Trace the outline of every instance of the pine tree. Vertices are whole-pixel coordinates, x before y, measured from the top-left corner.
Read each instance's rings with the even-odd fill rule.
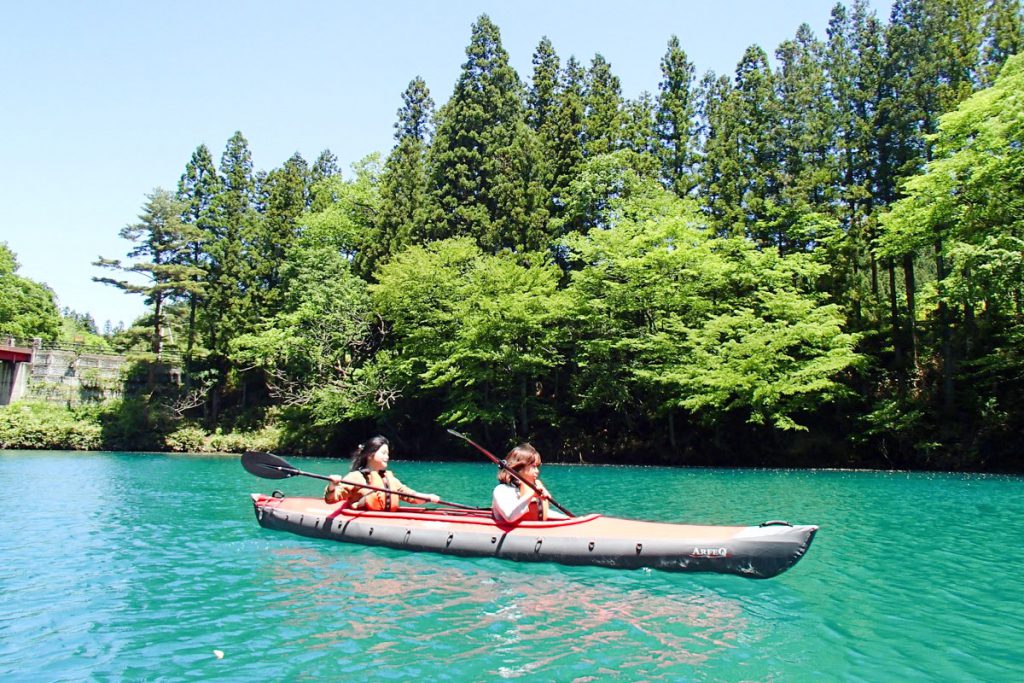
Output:
[[[368,256],[368,262],[375,263],[385,256],[392,256],[411,244],[422,244],[428,240],[431,210],[426,163],[426,155],[430,142],[432,121],[434,116],[434,104],[425,82],[419,76],[411,81],[402,96],[403,105],[397,112],[398,119],[395,125],[396,144],[385,164],[380,183],[381,207],[377,217],[379,243],[365,248],[374,253]]]
[[[696,95],[694,87],[695,69],[680,46],[677,36],[672,36],[661,62],[662,79],[659,85],[656,116],[658,141],[658,153],[661,163],[663,184],[681,197],[689,195],[696,188]]]
[[[540,135],[549,126],[557,105],[557,98],[559,87],[560,60],[551,42],[547,37],[543,37],[537,47],[532,58],[533,72],[531,84],[527,94],[527,120],[532,129]]]
[[[699,195],[711,225],[719,234],[727,235],[745,234],[745,222],[742,211],[742,202],[745,189],[738,147],[739,127],[740,123],[736,97],[728,77],[708,72],[701,80],[699,101],[700,137],[703,157],[699,173],[700,190]]]
[[[585,156],[591,157],[621,149],[623,117],[622,111],[623,105],[620,80],[612,73],[610,65],[600,53],[592,59],[590,69],[586,72],[584,101],[585,113],[583,130]]]
[[[538,165],[541,182],[545,196],[544,205],[550,217],[555,219],[559,214],[559,205],[555,199],[555,184],[559,166],[557,158],[559,137],[562,132],[558,130],[560,98],[562,91],[560,60],[551,42],[547,37],[543,37],[537,47],[533,55],[533,72],[531,84],[527,92],[527,122],[535,134],[540,152]]]
[[[775,52],[779,66],[776,79],[778,95],[780,133],[777,138],[779,142],[779,249],[783,252],[805,251],[826,236],[820,231],[827,226],[836,196],[835,167],[830,153],[834,145],[835,118],[832,103],[828,96],[823,62],[825,46],[815,37],[807,23],[799,27],[795,39],[784,41]]]
[[[870,248],[876,223],[874,189],[878,150],[876,127],[881,84],[882,28],[875,14],[869,10],[865,0],[855,0],[851,14],[840,4],[833,11],[829,26],[825,62],[828,90],[835,116],[834,164],[837,175],[837,213],[841,234],[829,243],[835,293],[853,298],[852,310],[858,318],[862,298],[858,279],[863,268],[869,269],[869,285],[871,296],[877,299],[880,292],[878,266]]]
[[[194,239],[189,226],[182,222],[183,205],[169,192],[157,187],[148,197],[138,222],[127,226],[120,231],[119,236],[135,244],[127,254],[135,262],[124,264],[118,259],[99,258],[93,265],[118,271],[139,274],[146,280],[143,284],[127,280],[104,277],[93,277],[94,281],[114,286],[128,293],[144,295],[146,304],[153,307],[151,343],[152,352],[159,358],[164,349],[165,305],[194,290],[199,269],[188,264],[191,243]]]
[[[226,356],[228,342],[244,329],[249,315],[249,295],[252,289],[251,273],[247,260],[255,214],[254,208],[256,189],[250,150],[242,132],[236,132],[228,141],[220,163],[220,191],[213,200],[212,210],[213,236],[208,248],[210,263],[205,322],[208,349]]]
[[[702,175],[705,203],[715,228],[724,234],[745,235],[758,241],[761,246],[782,246],[782,227],[779,214],[781,129],[774,80],[766,55],[760,47],[750,46],[737,67],[733,87],[711,75],[704,79],[704,108],[702,112],[705,142],[704,170]]]
[[[984,84],[989,85],[993,83],[1006,59],[1024,49],[1024,17],[1020,0],[991,0],[984,18],[983,32],[985,41],[983,51],[983,70]]]
[[[474,237],[484,250],[495,252],[504,248],[536,250],[547,242],[544,196],[540,175],[539,152],[533,135],[526,123],[522,85],[502,46],[498,27],[484,14],[474,25],[465,63],[452,96],[439,113],[437,130],[429,155],[431,186],[438,208],[436,237],[466,235]]]
[[[577,176],[584,157],[584,126],[585,106],[584,102],[585,72],[577,60],[570,56],[560,76],[561,86],[558,91],[550,128],[553,137],[547,140],[546,165],[550,179],[548,183],[550,216],[554,222],[560,222],[565,210],[565,203],[571,183]],[[563,225],[560,230],[564,233],[581,227],[572,225]]]
[[[656,127],[656,110],[654,100],[649,92],[643,91],[637,99],[624,101],[622,109],[622,133],[621,148],[636,153],[632,156],[634,169],[643,176],[656,179],[660,176],[661,170],[658,155],[658,137]]]
[[[193,229],[190,234],[194,236],[182,258],[187,259],[187,264],[197,269],[193,286],[188,293],[188,324],[185,357],[191,359],[196,339],[199,306],[205,302],[204,296],[209,283],[209,256],[206,248],[214,240],[215,228],[213,213],[213,202],[220,189],[220,181],[209,149],[201,144],[192,155],[178,184],[177,198],[183,205],[182,221]]]
[[[282,268],[289,250],[297,238],[299,229],[299,218],[308,205],[309,170],[307,162],[297,152],[279,168],[272,170],[261,184],[262,193],[265,198],[262,214],[254,220],[249,260],[252,286],[251,302],[258,317],[266,318],[278,313],[281,292],[285,284],[282,279]]]
[[[340,176],[341,172],[337,162],[337,157],[329,149],[325,149],[319,155],[310,170],[307,208],[312,209],[316,208],[322,209],[327,201],[333,199],[325,188],[323,184],[327,180]]]

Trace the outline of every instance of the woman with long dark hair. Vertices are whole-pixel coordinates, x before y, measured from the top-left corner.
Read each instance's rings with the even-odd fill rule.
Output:
[[[421,494],[406,486],[392,473],[387,470],[390,452],[388,439],[378,435],[359,445],[353,456],[351,470],[344,478],[338,475],[331,475],[331,480],[325,491],[324,498],[327,503],[345,503],[349,508],[357,510],[397,510],[401,501],[416,503],[430,502],[436,504],[440,498],[434,494]],[[387,491],[377,491],[360,487],[364,484]]]

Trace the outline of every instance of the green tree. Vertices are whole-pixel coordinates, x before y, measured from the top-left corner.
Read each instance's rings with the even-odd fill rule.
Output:
[[[372,263],[382,256],[389,256],[412,244],[421,244],[430,238],[430,216],[434,212],[431,206],[426,161],[426,156],[430,142],[434,112],[434,104],[423,78],[417,78],[410,82],[402,96],[403,106],[398,111],[395,136],[396,144],[385,164],[380,183],[381,208],[378,215],[379,241],[372,250],[380,255],[368,259]]]
[[[356,273],[363,278],[371,277],[380,242],[379,217],[382,211],[380,154],[370,154],[352,166],[353,179],[347,182],[340,175],[329,178],[320,184],[322,196],[315,207],[303,217],[302,241],[310,247],[315,246],[329,248],[351,260]]]
[[[576,393],[584,410],[608,406],[616,413],[660,418],[671,442],[675,442],[674,416],[679,410],[711,425],[724,425],[729,415],[740,413],[750,422],[771,424],[780,429],[802,429],[798,420],[843,395],[845,374],[859,362],[854,336],[843,332],[843,312],[814,289],[823,267],[804,254],[782,256],[775,250],[761,250],[744,237],[721,238],[702,228],[697,208],[672,196],[650,190],[623,202],[613,198],[608,210],[620,218],[607,229],[570,237],[567,242],[577,263],[568,292],[577,342],[574,360],[578,367]]]
[[[575,178],[584,158],[584,126],[585,106],[584,102],[585,72],[575,58],[570,57],[560,75],[561,86],[557,92],[555,107],[551,120],[549,136],[542,136],[542,141],[545,146],[546,167],[548,175],[549,212],[553,222],[560,221],[564,213],[570,185]],[[568,225],[567,230],[575,229],[581,226]]]
[[[186,253],[182,255],[185,263],[196,268],[193,285],[187,294],[188,308],[187,339],[185,353],[186,358],[191,359],[196,340],[199,308],[203,302],[208,280],[209,259],[207,249],[216,234],[213,213],[213,202],[220,189],[220,181],[211,155],[206,145],[199,145],[192,155],[178,184],[177,197],[183,206],[182,221],[190,228],[188,233],[191,238]]]
[[[637,169],[652,177],[659,177],[661,168],[657,153],[658,139],[655,124],[656,111],[654,101],[650,94],[645,91],[636,99],[624,101],[622,109],[622,135],[621,148],[635,153],[633,158],[637,163]]]
[[[228,141],[220,163],[219,191],[212,202],[212,236],[207,246],[209,263],[204,314],[207,339],[206,347],[221,356],[226,356],[230,340],[245,329],[250,315],[250,303],[248,299],[252,283],[252,275],[248,260],[249,247],[256,218],[255,205],[256,186],[248,142],[240,132],[236,132]]]
[[[1012,55],[1019,53],[1024,46],[1024,16],[1020,0],[991,0],[987,9],[983,24],[984,44],[983,73],[985,85],[989,85],[994,81],[1006,60]]]
[[[696,147],[696,114],[695,69],[682,48],[677,37],[672,36],[661,62],[662,79],[659,85],[656,116],[658,147],[663,183],[681,197],[688,196],[696,187],[697,152]]]
[[[559,81],[560,61],[551,41],[545,36],[540,41],[533,55],[532,62],[534,68],[531,83],[527,93],[527,120],[532,129],[540,135],[549,127],[557,105],[557,98],[560,85]]]
[[[615,151],[621,148],[623,120],[623,100],[619,78],[612,73],[611,66],[601,54],[596,54],[585,76],[583,136],[585,155],[590,157]]]
[[[389,389],[363,368],[375,350],[373,331],[375,323],[365,282],[353,273],[350,260],[337,250],[317,241],[303,238],[291,248],[283,265],[285,273],[281,311],[265,320],[256,331],[238,336],[231,343],[231,358],[237,365],[259,367],[265,374],[271,398],[286,411],[288,421],[300,432],[306,422],[328,430],[341,422],[372,415],[388,406]]]
[[[164,348],[166,305],[194,291],[199,269],[189,263],[190,245],[195,239],[191,227],[181,221],[183,207],[173,194],[157,187],[147,198],[138,222],[124,227],[118,234],[135,245],[127,253],[132,262],[123,264],[119,259],[100,258],[92,265],[141,276],[143,283],[107,277],[93,277],[95,281],[113,286],[127,293],[144,295],[146,305],[152,306],[150,349],[159,358]]]
[[[778,94],[779,122],[779,165],[778,248],[784,252],[806,251],[834,232],[834,208],[837,197],[837,176],[831,152],[835,148],[836,117],[832,102],[828,96],[824,66],[824,45],[816,38],[808,25],[803,23],[799,28],[794,39],[783,42],[775,52],[779,67],[775,78]]]
[[[371,287],[377,309],[392,328],[395,341],[394,375],[404,377],[411,393],[436,396],[443,409],[439,418],[446,423],[464,424],[477,423],[525,439],[533,433],[537,418],[551,424],[552,373],[561,361],[559,346],[561,308],[557,287],[561,271],[538,256],[483,253],[470,239],[460,238],[409,249],[395,257],[378,272],[379,284]]]
[[[52,340],[56,338],[61,327],[60,316],[54,301],[54,294],[47,286],[16,274],[20,267],[14,254],[5,242],[0,242],[0,334],[12,336],[23,341],[36,337]]]
[[[875,14],[868,9],[865,0],[856,0],[851,14],[841,5],[837,5],[830,20],[825,58],[825,68],[834,121],[835,144],[833,150],[837,186],[836,209],[840,230],[823,241],[824,258],[832,265],[829,289],[848,304],[855,321],[861,319],[865,299],[872,304],[880,297],[879,265],[870,247],[877,222],[874,187],[878,158],[876,125],[881,83],[882,49],[882,27]],[[885,264],[894,281],[893,265],[890,260]]]
[[[705,203],[714,219],[714,227],[724,234],[749,236],[764,246],[781,246],[784,240],[784,226],[779,216],[781,128],[774,78],[765,53],[760,47],[750,46],[738,64],[733,86],[729,88],[715,78],[705,79],[705,144],[704,171]]]
[[[328,149],[324,149],[320,154],[310,169],[308,199],[307,209],[319,209],[334,198],[323,192],[323,185],[332,178],[341,177],[341,171],[337,162],[337,157]]]
[[[261,185],[265,208],[258,217],[254,216],[248,245],[251,289],[248,303],[254,308],[253,315],[257,318],[272,316],[280,310],[281,289],[284,285],[282,268],[286,256],[299,234],[299,218],[307,208],[310,173],[306,162],[299,153],[295,153],[280,167],[269,172]]]
[[[1024,287],[1024,167],[1024,106],[1019,95],[1024,89],[1024,56],[1010,57],[993,87],[979,92],[941,118],[938,133],[932,140],[933,158],[924,173],[906,181],[906,195],[884,216],[879,248],[883,255],[902,254],[941,245],[941,257],[946,265],[935,285],[932,308],[926,313],[930,321],[946,316],[945,322],[958,332],[958,357],[965,361],[977,385],[967,404],[988,429],[1004,435],[1020,428],[1024,415],[1020,409],[1020,378],[1024,363],[1017,349],[1024,328],[1022,302]]]
[[[471,236],[487,251],[495,252],[501,249],[532,250],[547,244],[546,215],[538,148],[532,132],[526,124],[523,87],[502,46],[498,28],[485,14],[473,26],[467,57],[451,98],[439,112],[437,128],[429,156],[432,191],[438,206],[437,237]]]

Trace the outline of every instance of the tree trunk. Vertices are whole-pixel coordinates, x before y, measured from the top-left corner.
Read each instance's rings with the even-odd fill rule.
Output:
[[[918,364],[918,349],[916,323],[916,287],[914,273],[914,256],[912,253],[903,256],[903,268],[904,272],[908,313],[908,323],[907,327],[911,367],[916,371]]]
[[[527,398],[528,394],[527,387],[527,379],[523,377],[520,384],[521,393],[520,410],[520,422],[523,438],[528,438],[529,434],[529,429],[527,403]]]
[[[673,409],[669,409],[668,416],[669,440],[671,448],[673,452],[677,451],[677,442],[675,426],[674,413]]]
[[[944,412],[948,415],[952,414],[955,408],[954,393],[954,378],[956,361],[952,342],[951,323],[949,319],[949,307],[944,297],[944,290],[943,281],[946,276],[945,265],[942,251],[941,242],[936,242],[934,246],[938,289],[938,314],[939,336],[941,340],[941,353],[942,357],[941,370],[942,404]]]
[[[896,368],[902,367],[903,363],[901,336],[901,327],[899,317],[898,302],[896,284],[896,273],[894,263],[892,259],[888,259],[886,264],[889,282],[889,300],[891,323],[891,337]]]

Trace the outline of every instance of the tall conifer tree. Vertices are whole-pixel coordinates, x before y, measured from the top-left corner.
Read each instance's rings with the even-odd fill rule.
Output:
[[[1022,12],[1021,0],[991,0],[985,15],[983,33],[984,37],[983,60],[983,72],[984,84],[989,85],[994,81],[1006,59],[1024,49],[1024,16]]]
[[[403,106],[398,110],[395,131],[396,144],[385,164],[381,178],[381,206],[377,221],[380,243],[371,247],[376,255],[372,260],[376,261],[384,255],[393,255],[411,244],[423,244],[430,236],[430,217],[431,211],[426,162],[426,155],[430,142],[434,112],[434,103],[424,80],[418,77],[411,81],[402,95]]]
[[[251,252],[248,259],[252,272],[254,314],[258,318],[268,318],[279,311],[281,293],[284,287],[282,266],[291,247],[297,238],[299,229],[299,218],[308,205],[309,171],[307,162],[297,152],[280,167],[268,173],[262,185],[265,207],[261,215],[255,221]]]
[[[775,52],[779,66],[776,80],[779,99],[780,148],[779,229],[779,247],[783,252],[802,251],[819,242],[825,235],[820,232],[829,221],[823,219],[833,213],[833,204],[837,194],[835,171],[832,154],[836,120],[832,102],[828,97],[824,67],[824,47],[806,23],[799,27],[794,39],[783,42]]]
[[[553,220],[559,222],[563,216],[571,182],[577,177],[579,168],[584,158],[584,126],[585,106],[584,102],[585,70],[574,57],[570,57],[560,75],[561,85],[558,91],[551,129],[553,136],[549,143],[547,166],[550,177],[550,213]],[[581,226],[559,224],[563,233],[573,230]]]
[[[94,265],[114,270],[142,275],[145,283],[106,277],[93,277],[95,281],[114,286],[128,293],[139,294],[145,296],[145,303],[153,308],[152,329],[150,337],[151,351],[159,357],[164,347],[166,305],[195,289],[195,284],[199,269],[189,264],[190,244],[195,241],[196,228],[182,221],[183,206],[172,193],[157,187],[148,197],[138,222],[127,226],[120,231],[120,236],[134,244],[127,255],[135,262],[124,264],[118,259],[99,258]]]
[[[213,200],[213,238],[208,247],[210,262],[210,278],[207,294],[206,318],[207,348],[216,353],[226,355],[228,342],[243,330],[248,316],[248,297],[252,286],[250,269],[247,263],[247,255],[255,215],[254,206],[256,189],[251,156],[247,141],[241,132],[236,132],[228,141],[220,163],[220,191]]]
[[[526,123],[523,87],[502,46],[498,28],[485,14],[473,26],[467,57],[451,98],[439,112],[437,130],[430,152],[431,187],[438,206],[438,237],[465,235],[473,236],[485,250],[495,252],[504,248],[536,249],[547,243],[546,216],[537,149],[533,135]]]
[[[210,265],[208,247],[215,238],[216,230],[213,212],[214,199],[220,191],[220,181],[210,152],[206,145],[200,145],[192,155],[178,184],[177,198],[182,204],[182,222],[195,229],[190,233],[193,237],[183,258],[196,269],[194,286],[188,290],[188,324],[185,357],[191,359],[195,345],[200,306],[205,302],[205,294],[209,285]]]
[[[584,103],[585,108],[584,129],[584,144],[585,154],[589,157],[614,151],[621,149],[623,118],[623,103],[620,80],[611,72],[611,66],[601,54],[596,54],[586,73]]]
[[[663,183],[681,197],[689,195],[696,186],[695,118],[696,114],[695,89],[695,68],[680,45],[677,36],[672,36],[661,62],[662,79],[659,85],[656,116],[658,141],[658,153],[661,163]]]

